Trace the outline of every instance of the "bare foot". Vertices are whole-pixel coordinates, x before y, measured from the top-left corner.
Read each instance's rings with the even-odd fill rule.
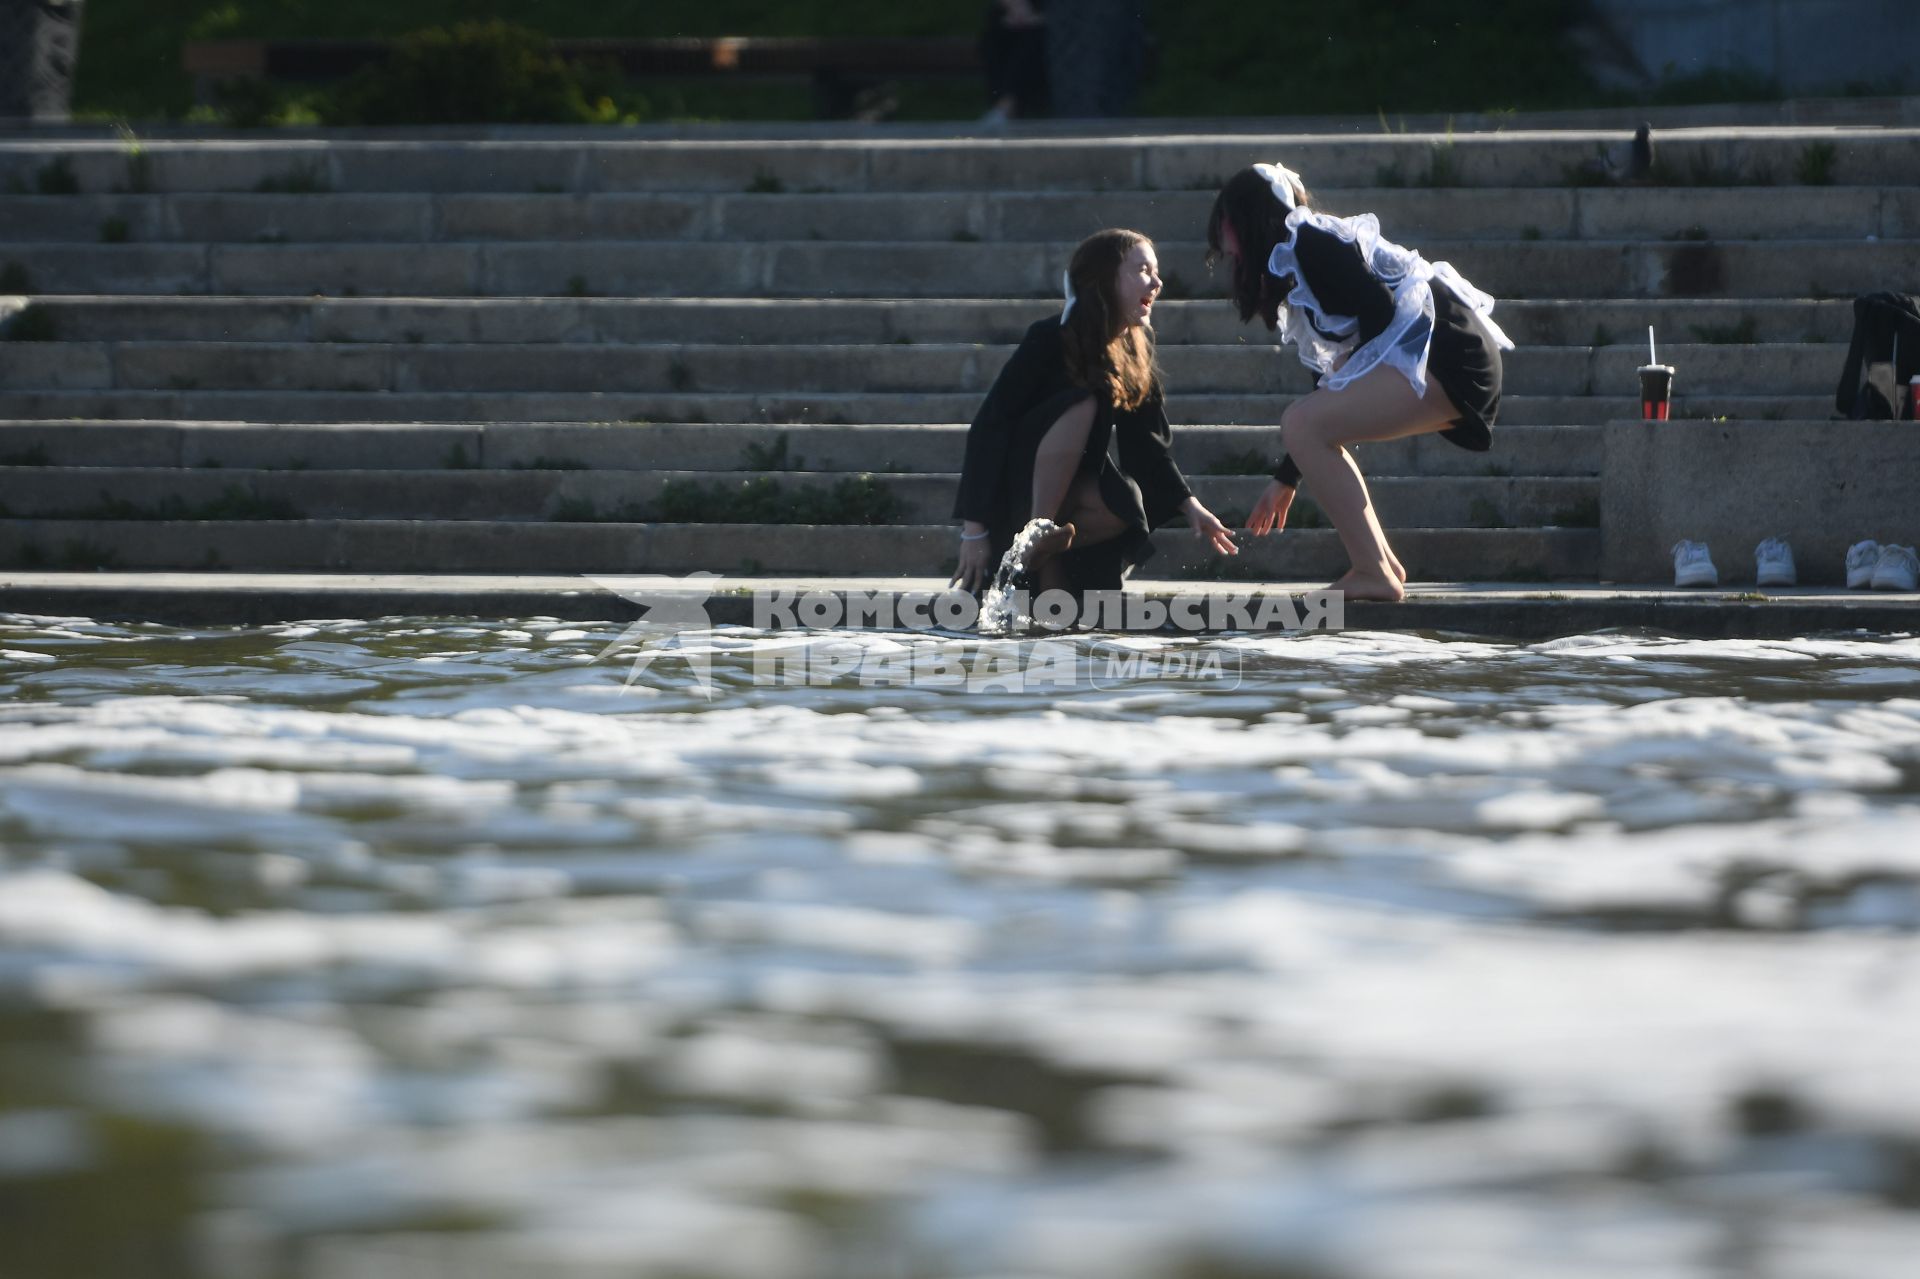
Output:
[[[1374,573],[1363,573],[1356,569],[1350,571],[1330,585],[1328,589],[1341,591],[1349,601],[1358,600],[1366,601],[1399,602],[1405,598],[1404,584],[1397,578]]]
[[[1030,545],[1025,562],[1026,569],[1037,576],[1041,567],[1071,546],[1076,534],[1076,527],[1071,523],[1061,523],[1054,530],[1039,537]]]
[[[1408,574],[1402,564],[1390,550],[1387,554],[1387,563],[1394,577],[1404,586],[1408,580]]]
[[[1061,524],[1048,534],[1041,534],[1027,549],[1027,558],[1023,566],[1036,582],[1059,575],[1043,572],[1046,567],[1073,543],[1074,524]]]

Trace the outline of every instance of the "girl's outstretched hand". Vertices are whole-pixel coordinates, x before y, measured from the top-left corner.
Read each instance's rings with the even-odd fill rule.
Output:
[[[1260,535],[1284,529],[1289,511],[1296,492],[1295,488],[1280,483],[1276,480],[1269,482],[1249,514],[1246,526],[1249,532]]]
[[[1231,555],[1239,553],[1229,529],[1195,497],[1190,497],[1186,504],[1186,512],[1189,523],[1197,537],[1217,553]]]

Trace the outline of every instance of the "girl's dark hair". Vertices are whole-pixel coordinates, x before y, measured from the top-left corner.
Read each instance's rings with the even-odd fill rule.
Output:
[[[1109,228],[1086,238],[1075,250],[1067,270],[1074,303],[1062,330],[1066,371],[1073,382],[1103,395],[1116,409],[1131,410],[1148,401],[1159,386],[1152,331],[1144,325],[1127,325],[1121,318],[1117,290],[1119,268],[1136,245],[1152,243],[1137,231]]]
[[[1226,255],[1224,227],[1231,226],[1240,251],[1232,261],[1231,295],[1243,323],[1258,315],[1270,331],[1277,327],[1277,311],[1290,285],[1268,273],[1267,264],[1274,247],[1289,236],[1285,223],[1290,210],[1275,196],[1267,179],[1251,166],[1237,172],[1221,187],[1210,213],[1207,230],[1209,266]],[[1297,181],[1294,192],[1298,208],[1312,207],[1311,193]]]

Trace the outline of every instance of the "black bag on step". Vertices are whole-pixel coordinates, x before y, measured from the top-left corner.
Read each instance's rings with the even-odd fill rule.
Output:
[[[1908,379],[1920,371],[1920,297],[1883,291],[1858,296],[1854,302],[1855,321],[1851,344],[1837,390],[1836,405],[1840,415],[1853,419],[1893,419],[1901,417]]]

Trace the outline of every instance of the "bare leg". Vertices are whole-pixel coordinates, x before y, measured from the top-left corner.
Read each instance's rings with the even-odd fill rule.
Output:
[[[1081,475],[1070,487],[1064,507],[1064,518],[1076,527],[1075,545],[1095,544],[1119,536],[1127,527],[1126,522],[1108,508],[1100,492],[1098,480],[1094,475]]]
[[[1363,478],[1344,445],[1366,441],[1398,438],[1444,430],[1459,413],[1435,380],[1429,379],[1426,395],[1417,397],[1403,374],[1383,365],[1338,391],[1318,390],[1296,402],[1283,416],[1282,437],[1318,503],[1332,521],[1351,562],[1351,570],[1334,585],[1355,599],[1398,600],[1404,597],[1404,579],[1381,526]]]
[[[1040,442],[1035,455],[1032,484],[1030,518],[1057,519],[1082,455],[1094,418],[1095,401],[1090,397],[1070,407],[1050,426]]]
[[[1069,489],[1059,517],[1075,531],[1071,543],[1075,547],[1102,543],[1120,535],[1127,527],[1126,522],[1109,509],[1101,495],[1097,478],[1091,475],[1078,475]],[[1037,584],[1041,590],[1067,587],[1066,577],[1056,552],[1044,559],[1036,573]]]
[[[1047,430],[1036,450],[1033,472],[1030,519],[1048,519],[1062,523],[1063,529],[1036,542],[1027,555],[1027,566],[1042,591],[1062,585],[1062,573],[1053,560],[1075,542],[1080,532],[1063,509],[1081,460],[1094,417],[1095,403],[1090,397],[1068,408]]]

